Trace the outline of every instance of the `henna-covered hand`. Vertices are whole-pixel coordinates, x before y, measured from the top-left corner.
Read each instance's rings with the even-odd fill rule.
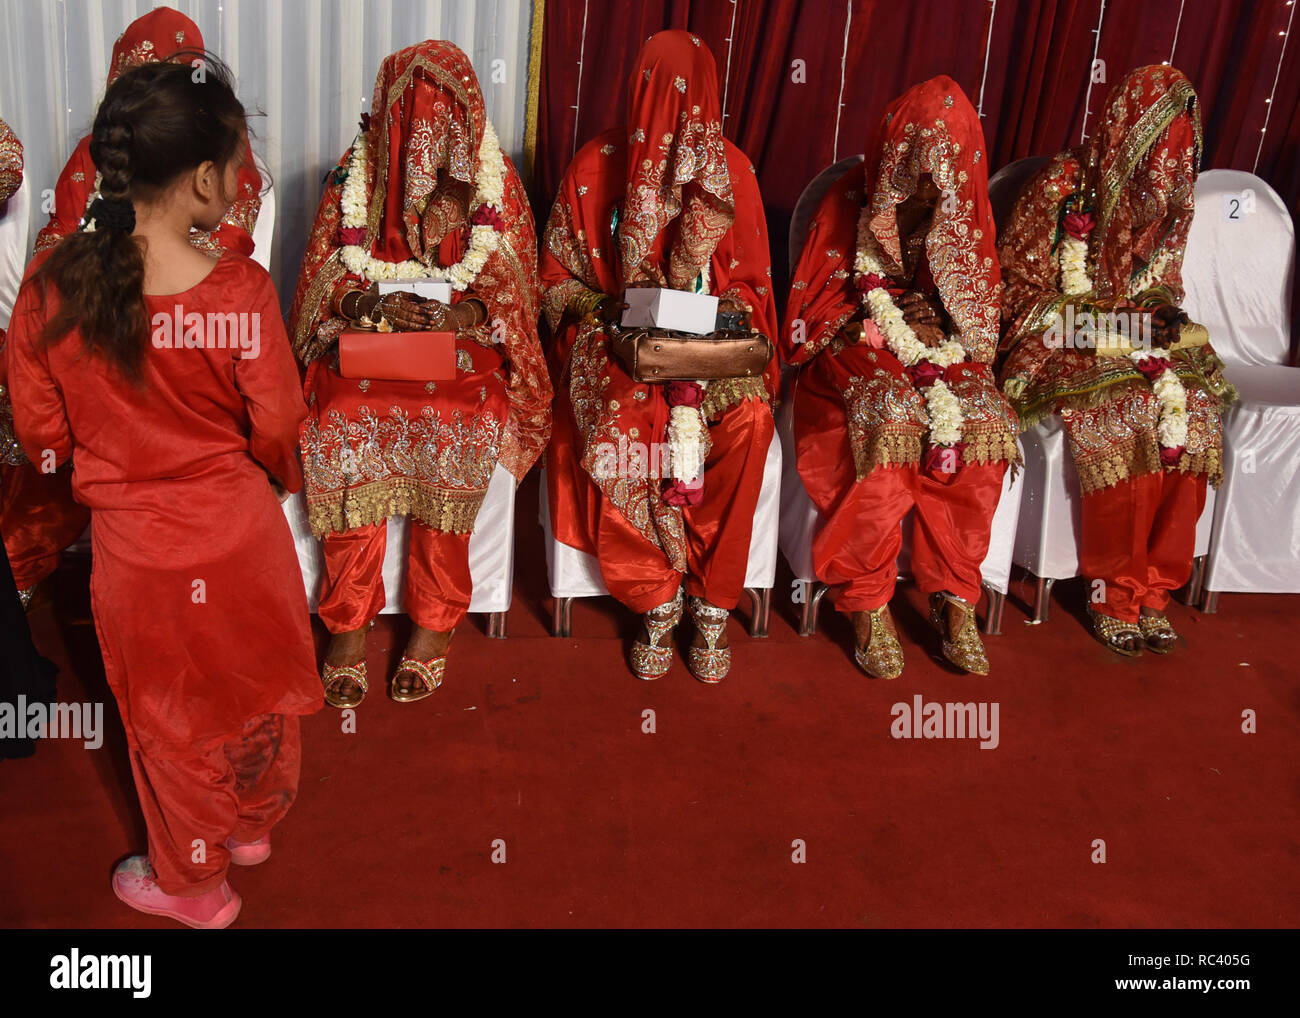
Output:
[[[1152,310],[1152,344],[1155,348],[1168,349],[1180,340],[1182,326],[1191,322],[1188,316],[1181,308],[1171,305],[1162,305]]]
[[[942,329],[942,323],[941,316],[933,301],[924,295],[917,292],[908,292],[899,299],[898,306],[903,315],[905,322],[915,330],[919,326],[932,326]]]

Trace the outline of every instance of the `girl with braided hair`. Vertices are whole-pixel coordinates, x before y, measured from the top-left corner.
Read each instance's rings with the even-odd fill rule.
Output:
[[[75,461],[73,493],[92,512],[92,606],[107,678],[120,710],[149,839],[148,856],[130,856],[113,873],[113,890],[130,907],[202,928],[225,927],[237,916],[242,901],[226,881],[228,865],[258,863],[270,855],[269,832],[296,797],[300,757],[298,717],[322,706],[306,602],[291,537],[276,496],[302,486],[295,445],[305,409],[275,290],[265,269],[230,249],[215,258],[190,244],[190,229],[214,230],[234,199],[248,138],[244,111],[218,61],[201,53],[203,75],[185,63],[156,62],[125,72],[111,84],[95,118],[89,151],[102,179],[81,230],[35,258],[18,295],[5,352],[17,436],[32,463]]]

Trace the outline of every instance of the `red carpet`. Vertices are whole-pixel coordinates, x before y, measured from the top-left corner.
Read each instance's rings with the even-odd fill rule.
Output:
[[[552,639],[533,478],[519,497],[517,582],[507,641],[488,640],[477,617],[457,635],[444,687],[429,701],[401,706],[385,698],[382,677],[358,712],[358,733],[345,735],[332,708],[304,720],[304,771],[299,801],[275,834],[271,861],[231,875],[245,902],[237,927],[613,926],[866,927],[1295,927],[1300,919],[1300,691],[1295,680],[1300,597],[1225,595],[1214,617],[1173,606],[1186,646],[1168,658],[1119,659],[1091,639],[1074,609],[1082,583],[1058,583],[1050,621],[1028,627],[1020,587],[1004,613],[1004,636],[985,639],[994,672],[988,679],[956,674],[942,662],[913,587],[896,611],[909,663],[901,680],[869,681],[851,664],[849,626],[825,606],[819,636],[797,637],[788,576],[779,577],[770,639],[751,641],[733,620],[734,670],[718,688],[693,681],[681,662],[658,684],[637,683],[623,663],[635,621],[610,599],[576,603],[573,639]],[[53,581],[54,597],[31,616],[38,644],[59,665],[62,701],[105,700],[108,739],[95,753],[74,742],[46,742],[32,759],[0,763],[0,926],[170,927],[122,907],[108,888],[113,863],[146,845],[120,729],[88,621],[85,561],[70,560]],[[974,740],[895,740],[890,706],[917,694],[928,700],[998,701],[1001,744],[983,751]],[[407,620],[385,615],[371,636],[371,676],[385,676],[405,640]],[[1258,713],[1258,735],[1242,734],[1244,709]],[[1092,863],[1094,838],[1105,840],[1106,864]],[[646,708],[656,711],[656,733],[641,732]],[[494,839],[505,841],[506,863],[492,863]],[[795,838],[806,844],[806,863],[791,862]]]

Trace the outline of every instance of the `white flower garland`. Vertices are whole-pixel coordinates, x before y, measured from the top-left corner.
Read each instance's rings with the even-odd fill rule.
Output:
[[[926,347],[916,336],[886,288],[876,286],[865,293],[863,299],[872,320],[881,331],[890,350],[906,368],[926,359],[942,369],[966,359],[965,349],[958,339],[950,338],[935,348]],[[941,378],[922,390],[929,424],[929,439],[932,444],[946,446],[960,442],[965,417],[960,401]],[[865,205],[859,217],[854,265],[855,272],[861,277],[875,274],[883,278],[887,275],[874,237],[869,228],[869,210]]]
[[[671,406],[666,436],[670,451],[669,455],[668,474],[670,478],[689,482],[697,479],[702,471],[706,453],[705,448],[706,423],[701,409],[683,405]],[[707,381],[696,381],[702,389],[707,387]]]
[[[461,261],[455,265],[440,269],[414,259],[393,263],[374,258],[367,249],[359,245],[345,245],[340,249],[339,259],[349,270],[367,280],[393,280],[427,278],[449,282],[456,291],[464,291],[475,279],[500,242],[500,233],[491,225],[472,225],[470,242]],[[504,211],[505,166],[497,135],[488,121],[479,149],[476,189],[472,205],[474,211],[487,205],[500,214]],[[368,207],[365,187],[367,155],[366,137],[363,131],[354,142],[340,201],[343,229],[366,229],[368,221]]]
[[[1173,369],[1169,368],[1163,371],[1151,384],[1158,404],[1157,438],[1163,448],[1175,449],[1186,445],[1188,432],[1186,391]],[[1094,287],[1087,270],[1088,241],[1066,234],[1059,246],[1059,263],[1062,275],[1062,293],[1068,297],[1076,297],[1090,292]],[[1147,290],[1162,274],[1168,255],[1163,251],[1142,272],[1130,287],[1135,294]],[[1148,349],[1137,349],[1128,355],[1137,364],[1150,357],[1159,356],[1159,352]]]

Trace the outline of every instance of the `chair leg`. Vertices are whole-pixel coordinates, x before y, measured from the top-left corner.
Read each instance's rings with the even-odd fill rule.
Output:
[[[505,639],[507,636],[507,612],[493,612],[488,615],[487,637],[495,639]]]
[[[752,610],[749,634],[751,638],[765,638],[769,636],[769,632],[771,597],[771,588],[750,588],[744,588],[750,599]]]
[[[552,637],[572,637],[572,624],[571,620],[572,598],[555,597],[554,601],[552,621]]]
[[[1174,593],[1174,597],[1181,603],[1187,606],[1192,607],[1199,605],[1203,586],[1204,578],[1205,556],[1199,556],[1192,559],[1192,566],[1188,581],[1184,586]]]
[[[987,635],[1001,635],[1001,623],[1003,608],[1005,600],[1005,595],[988,585],[983,585],[987,600],[987,608],[982,631]]]
[[[1036,624],[1044,622],[1048,619],[1050,604],[1050,593],[1055,581],[1053,578],[1035,577],[1035,591],[1032,623]]]
[[[1207,614],[1213,614],[1218,612],[1219,592],[1217,591],[1205,590],[1201,604],[1201,612]]]
[[[805,637],[815,635],[817,631],[817,613],[820,601],[826,593],[828,588],[823,584],[817,581],[804,581],[799,581],[802,588],[803,598],[800,615],[799,635]]]
[[[1203,597],[1206,572],[1207,556],[1202,555],[1194,558],[1193,563],[1193,569],[1189,585],[1190,589],[1188,601],[1189,605],[1199,605]]]

